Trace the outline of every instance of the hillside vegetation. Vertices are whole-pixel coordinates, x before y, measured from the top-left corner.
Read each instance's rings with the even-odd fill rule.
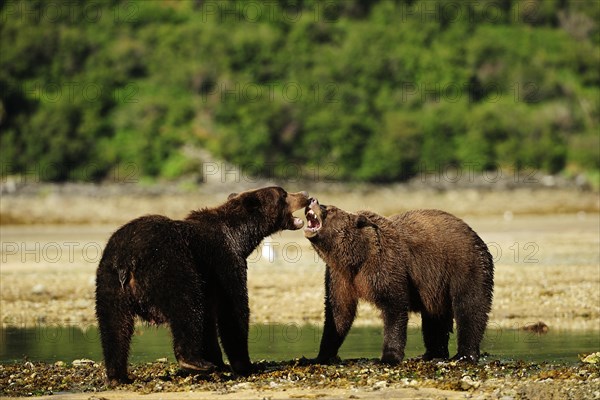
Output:
[[[330,1],[123,1],[83,2],[46,0],[2,1],[0,33],[0,152],[3,174],[34,174],[42,180],[106,180],[132,168],[144,176],[170,179],[202,170],[202,160],[186,156],[185,148],[200,148],[257,175],[313,174],[319,170],[338,180],[398,181],[451,164],[482,170],[505,168],[532,168],[554,173],[597,172],[600,167],[599,141],[600,101],[600,2],[551,0],[377,1],[360,0]]]

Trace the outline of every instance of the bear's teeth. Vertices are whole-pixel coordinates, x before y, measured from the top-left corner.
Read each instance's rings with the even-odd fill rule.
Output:
[[[307,223],[308,227],[314,229],[318,229],[320,226],[320,222],[319,220],[314,213],[315,212],[310,212],[306,214],[307,219]]]

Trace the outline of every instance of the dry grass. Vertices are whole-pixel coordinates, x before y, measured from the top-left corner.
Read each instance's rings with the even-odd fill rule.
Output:
[[[469,216],[501,216],[506,212],[521,215],[559,214],[583,212],[600,213],[600,200],[598,193],[571,189],[530,188],[524,187],[505,191],[465,189],[440,191],[432,189],[415,189],[405,186],[359,186],[352,188],[344,186],[329,186],[322,184],[315,188],[291,184],[284,186],[290,191],[309,190],[310,194],[319,198],[323,204],[333,204],[348,210],[369,209],[387,215],[418,208],[439,208],[462,217]],[[175,218],[183,218],[190,210],[222,203],[230,192],[241,190],[235,187],[217,186],[215,190],[206,188],[193,192],[146,194],[123,194],[121,189],[118,194],[99,197],[75,193],[71,194],[58,191],[39,192],[35,195],[3,196],[0,205],[0,225],[83,224],[122,224],[140,215],[152,213],[163,214]]]

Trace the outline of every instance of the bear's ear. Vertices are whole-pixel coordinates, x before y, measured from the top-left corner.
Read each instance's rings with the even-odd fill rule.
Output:
[[[356,228],[361,229],[367,227],[371,227],[377,229],[378,229],[378,226],[363,215],[358,215],[356,222]]]
[[[228,196],[227,200],[231,200],[233,197],[237,196],[237,193],[232,193]]]
[[[256,196],[254,194],[250,194],[250,195],[243,196],[242,201],[242,203],[247,210],[252,211],[259,208],[261,205],[260,199]]]

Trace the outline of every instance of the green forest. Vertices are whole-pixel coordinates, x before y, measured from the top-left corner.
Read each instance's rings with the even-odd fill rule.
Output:
[[[134,164],[144,178],[169,180],[200,172],[202,161],[186,155],[185,148],[202,149],[202,153],[230,162],[256,175],[285,176],[291,164],[307,173],[327,165],[336,180],[386,182],[411,179],[423,169],[432,170],[445,165],[466,165],[479,171],[503,168],[535,169],[554,174],[597,176],[600,165],[600,2],[583,0],[476,0],[421,1],[315,0],[247,1],[171,0],[111,1],[1,1],[0,50],[0,152],[3,176],[40,171],[42,181],[104,181],[122,167]]]

